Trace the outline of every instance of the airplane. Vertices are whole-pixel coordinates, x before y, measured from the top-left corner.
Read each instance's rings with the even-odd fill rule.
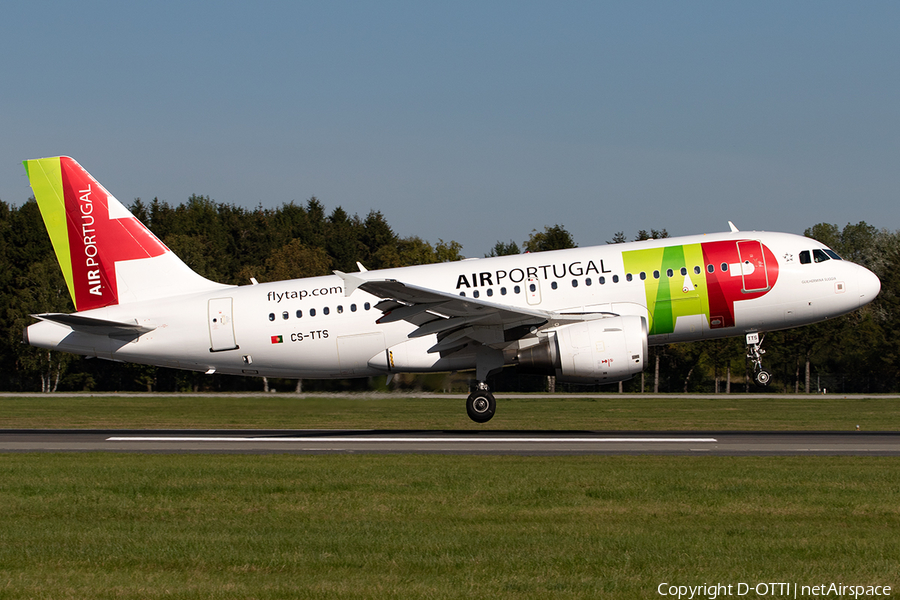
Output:
[[[469,418],[482,424],[493,418],[497,406],[486,380],[507,366],[555,376],[560,382],[607,383],[626,380],[642,372],[651,345],[744,335],[757,382],[765,385],[771,376],[762,366],[764,332],[810,324],[850,312],[876,299],[881,281],[868,269],[845,260],[820,242],[794,234],[739,231],[730,221],[727,232],[369,271],[357,262],[358,272],[238,286],[215,283],[194,272],[71,157],[55,157],[23,161],[77,313],[33,314],[38,321],[24,329],[24,342],[37,347],[100,358],[213,373],[307,379],[347,378],[414,373],[474,370],[474,384],[465,404]]]

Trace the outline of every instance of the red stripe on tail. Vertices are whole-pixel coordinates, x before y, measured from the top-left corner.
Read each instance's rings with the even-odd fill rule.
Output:
[[[169,250],[146,227],[130,214],[116,218],[109,217],[111,204],[115,213],[124,215],[128,212],[89,174],[72,159],[63,156],[60,160],[74,282],[76,308],[80,311],[118,304],[118,292],[115,266],[117,262],[160,256]]]

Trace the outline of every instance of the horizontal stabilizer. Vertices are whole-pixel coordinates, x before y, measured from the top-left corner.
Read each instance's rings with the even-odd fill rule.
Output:
[[[53,313],[31,315],[38,319],[55,323],[68,327],[77,332],[93,335],[104,335],[112,337],[124,337],[135,338],[154,330],[155,327],[142,326],[137,323],[126,323],[93,318],[75,314]]]

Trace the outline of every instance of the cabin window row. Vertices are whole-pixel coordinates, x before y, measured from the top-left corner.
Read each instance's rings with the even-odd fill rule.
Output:
[[[675,276],[675,272],[672,268],[665,270],[665,277],[671,278]],[[651,275],[655,279],[659,279],[664,275],[658,270],[654,270]],[[595,281],[591,278],[584,278],[584,286],[592,286]],[[605,285],[607,281],[605,276],[601,276],[597,278],[598,285]],[[703,272],[700,266],[694,266],[692,270],[695,275],[699,275]],[[571,286],[576,289],[580,284],[580,279],[571,279]],[[637,274],[640,280],[646,280],[649,275],[645,272],[641,272]],[[494,295],[494,291],[491,287],[484,291],[486,296],[490,297]],[[634,277],[632,273],[625,274],[625,280],[629,282],[633,281]],[[720,267],[723,272],[727,272],[729,268],[727,263],[721,263]],[[558,281],[552,281],[550,284],[551,289],[558,289],[559,285]],[[619,275],[613,275],[611,278],[612,283],[618,283],[620,279]],[[475,298],[479,298],[481,294],[480,290],[474,290],[471,295]],[[683,276],[688,275],[688,268],[682,267],[679,272]],[[707,266],[707,271],[711,273],[715,272],[715,266],[711,264]],[[500,287],[500,295],[507,295],[508,291],[506,287]],[[536,292],[536,285],[532,282],[529,286],[531,293]],[[515,294],[521,293],[521,286],[516,285],[513,289]],[[465,291],[461,291],[459,295],[464,297],[467,295]]]
[[[316,308],[310,308],[306,314],[310,317],[314,317],[318,314]],[[288,311],[283,311],[281,315],[283,320],[287,320],[291,318],[291,313]],[[303,309],[297,309],[295,312],[295,318],[303,318],[304,314]],[[326,306],[321,309],[322,315],[329,315],[331,312],[331,308]],[[344,309],[343,305],[336,305],[336,314],[344,314]],[[357,312],[358,308],[355,303],[349,306],[349,312]],[[363,304],[363,310],[367,311],[371,309],[371,305],[368,301]],[[268,315],[270,321],[276,321],[276,313],[273,312]]]

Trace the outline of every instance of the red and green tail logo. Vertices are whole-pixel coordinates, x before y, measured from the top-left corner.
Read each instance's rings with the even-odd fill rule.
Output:
[[[118,304],[116,262],[156,257],[168,252],[167,248],[114,197],[74,160],[66,156],[23,161],[27,173],[69,290],[78,311]]]

